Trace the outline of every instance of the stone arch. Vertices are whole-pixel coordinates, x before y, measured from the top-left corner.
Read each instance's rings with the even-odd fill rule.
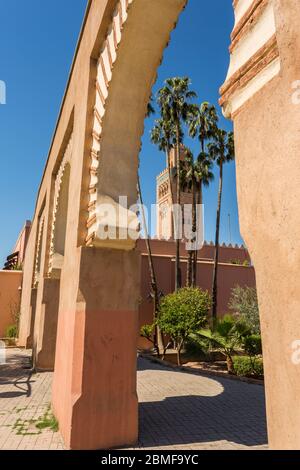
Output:
[[[97,213],[98,205],[108,200],[117,205],[119,195],[127,195],[130,203],[136,199],[136,176],[140,143],[146,106],[162,54],[178,16],[185,4],[186,0],[101,0],[90,0],[89,11],[98,13],[88,24],[106,25],[108,15],[112,20],[102,47],[98,65],[99,81],[95,87],[93,142],[91,150],[90,181],[86,247],[81,247],[76,276],[77,297],[60,303],[71,307],[63,319],[59,340],[63,345],[55,372],[53,404],[67,445],[74,448],[104,448],[134,443],[137,437],[137,406],[135,382],[135,352],[137,285],[138,260],[134,252],[134,244],[124,240],[113,249],[97,236],[101,222]],[[292,101],[293,83],[299,79],[299,0],[234,0],[237,24],[232,37],[232,63],[227,81],[221,91],[225,115],[235,120],[239,203],[243,226],[250,229],[246,238],[256,265],[263,326],[270,447],[299,448],[299,373],[291,359],[291,341],[295,339],[295,326],[299,326],[299,289],[295,282],[299,277],[299,238],[295,231],[299,225],[300,171],[296,159],[299,152],[299,110]],[[282,132],[287,124],[287,115],[290,119],[287,138],[282,140]],[[272,183],[279,173],[280,185],[274,190]],[[283,187],[288,180],[293,196]],[[86,39],[81,57],[93,48],[86,49]],[[89,31],[83,31],[84,40],[89,36]],[[95,357],[101,357],[101,370]],[[61,301],[69,296],[62,292]],[[105,293],[113,289],[109,299]],[[260,182],[253,189],[253,181]],[[283,437],[282,429],[288,430]],[[283,296],[288,301],[283,305]],[[68,279],[63,286],[68,287]]]
[[[36,288],[39,282],[40,275],[42,266],[42,251],[43,241],[45,222],[45,217],[43,212],[40,217],[38,222],[38,226],[36,244],[36,248],[35,261],[34,268],[33,287]]]
[[[179,16],[187,0],[154,0],[148,1],[132,0],[108,1],[104,4],[112,6],[107,16],[111,19],[99,53],[97,81],[94,86],[93,121],[88,139],[94,139],[90,148],[89,175],[89,195],[86,246],[79,247],[80,260],[75,284],[78,288],[76,300],[72,297],[72,308],[66,310],[68,282],[63,272],[61,293],[52,405],[63,435],[68,446],[75,449],[85,448],[90,449],[115,447],[136,442],[138,434],[138,404],[136,392],[136,354],[140,272],[140,255],[135,249],[135,240],[124,238],[112,243],[97,236],[102,223],[98,210],[102,203],[110,203],[130,218],[137,220],[136,214],[119,205],[119,196],[127,196],[129,205],[136,203],[138,159],[147,106],[163,53]],[[91,11],[99,5],[97,1],[91,1]],[[117,292],[109,293],[113,284]],[[106,380],[109,369],[111,380]],[[74,133],[77,124],[75,112]],[[94,58],[94,44],[91,51]],[[118,230],[120,220],[116,220]]]
[[[164,50],[169,41],[170,35],[176,24],[178,16],[186,4],[187,0],[171,0],[144,2],[133,0],[120,0],[115,8],[107,36],[101,49],[98,61],[95,91],[94,122],[92,132],[93,141],[91,150],[89,217],[87,223],[88,232],[86,242],[88,246],[102,246],[104,242],[96,236],[102,221],[97,216],[97,206],[110,201],[114,205],[118,204],[119,196],[127,196],[129,207],[137,202],[137,181],[138,159],[146,112],[152,87],[155,81]],[[135,214],[128,214],[128,218],[134,218]],[[134,242],[128,245],[134,249]]]
[[[54,200],[52,220],[51,235],[50,249],[48,273],[51,277],[60,277],[60,273],[63,265],[65,249],[67,222],[69,199],[69,191],[71,167],[72,145],[72,135],[71,135],[62,160],[55,178],[54,191]]]

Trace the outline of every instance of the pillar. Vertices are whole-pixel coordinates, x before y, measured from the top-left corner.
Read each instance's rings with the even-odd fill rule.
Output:
[[[78,277],[77,298],[73,308],[65,309],[68,299],[61,298],[61,308],[59,313],[58,336],[52,403],[54,413],[58,420],[65,443],[70,449],[103,449],[136,444],[138,437],[138,402],[136,390],[136,372],[138,325],[138,303],[140,292],[140,256],[135,250],[127,251],[112,249],[83,247],[78,249],[80,259]],[[63,285],[62,290],[67,297],[67,283],[76,280],[75,273],[73,280],[67,275],[62,279]]]
[[[300,449],[300,365],[295,352],[300,336],[300,290],[299,286],[300,270],[300,168],[299,163],[300,141],[300,103],[298,90],[300,75],[300,9],[298,0],[275,0],[247,2],[239,0],[236,4],[236,25],[232,36],[231,63],[227,81],[221,90],[222,96],[221,101],[226,115],[234,120],[236,151],[238,196],[241,230],[255,266],[262,331],[269,444],[271,449]],[[251,4],[246,10],[246,3]]]
[[[42,292],[41,303],[39,307],[39,312],[36,316],[35,334],[34,335],[33,361],[34,367],[39,370],[53,370],[54,368],[56,344],[57,326],[60,291],[60,279],[55,279],[45,278],[41,286]]]

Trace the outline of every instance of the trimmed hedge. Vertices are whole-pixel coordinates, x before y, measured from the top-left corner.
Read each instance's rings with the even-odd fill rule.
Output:
[[[233,358],[235,375],[248,377],[251,376],[260,377],[264,375],[263,366],[263,360],[259,357],[251,358],[247,356],[236,356]]]

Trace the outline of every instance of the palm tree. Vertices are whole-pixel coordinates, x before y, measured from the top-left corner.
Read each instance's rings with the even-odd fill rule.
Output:
[[[181,185],[184,190],[189,189],[192,194],[192,232],[193,236],[190,242],[194,244],[197,242],[198,217],[196,206],[202,203],[202,186],[208,186],[210,182],[215,178],[212,170],[213,162],[206,153],[201,153],[196,161],[195,161],[192,153],[190,149],[186,148],[186,157],[181,170]],[[187,285],[194,287],[196,286],[197,272],[197,256],[198,252],[197,249],[189,251],[188,257],[187,278]]]
[[[203,196],[202,192],[203,186],[208,186],[213,179],[212,166],[209,156],[205,150],[206,142],[212,139],[217,128],[217,124],[219,119],[215,106],[206,101],[198,105],[194,105],[191,109],[188,119],[189,127],[189,133],[192,138],[198,137],[200,144],[200,153],[198,159],[199,169],[201,177],[199,178],[199,182],[197,194],[197,205],[203,205]],[[196,284],[197,270],[198,250],[195,250],[193,264],[193,283]]]
[[[155,114],[155,110],[153,105],[154,97],[153,99],[153,94],[151,93],[148,104],[147,103],[147,108],[146,117],[149,118],[150,116]]]
[[[192,193],[192,220],[190,244],[193,244],[195,241],[194,235],[196,231],[197,226],[196,211],[196,186],[198,179],[198,173],[197,162],[194,161],[194,157],[192,152],[189,148],[185,148],[185,158],[184,162],[181,162],[180,176],[181,180],[181,190],[185,191],[188,190]],[[188,250],[187,273],[186,279],[186,283],[187,287],[196,287],[193,284],[193,275],[192,271],[193,263],[193,256],[194,250]]]
[[[217,129],[213,138],[213,142],[208,145],[209,156],[215,161],[219,167],[219,183],[218,200],[216,224],[215,249],[213,274],[212,295],[212,322],[215,323],[217,316],[217,278],[218,272],[219,250],[219,243],[220,221],[223,184],[223,165],[227,162],[234,161],[234,139],[233,132],[227,132],[221,129]]]
[[[207,102],[204,102],[199,105],[193,105],[189,118],[189,132],[191,137],[194,138],[198,136],[200,142],[201,150],[200,148],[201,153],[205,153],[205,143],[213,137],[217,127],[218,120],[219,120],[217,112],[215,106],[214,106]]]
[[[153,297],[153,302],[154,320],[155,324],[158,317],[159,311],[159,294],[157,281],[154,266],[151,246],[149,236],[145,215],[142,195],[139,174],[138,177],[138,194],[140,202],[142,220],[145,237],[148,256],[148,260],[150,277],[151,293]],[[164,344],[162,335],[160,330],[158,326],[156,326],[154,337],[154,345],[158,353],[164,350]]]
[[[233,374],[235,373],[234,368],[233,356],[243,345],[244,338],[250,334],[249,326],[242,320],[236,320],[232,315],[225,315],[223,318],[215,322],[215,329],[205,329],[201,330],[195,334],[191,335],[191,338],[197,342],[202,339],[207,339],[209,343],[225,356],[227,364],[228,373]]]
[[[182,129],[182,123],[187,122],[189,114],[192,112],[192,106],[189,102],[198,95],[190,89],[191,80],[187,77],[174,77],[166,80],[163,88],[159,90],[157,100],[160,107],[161,115],[164,120],[172,123],[175,127],[176,141],[176,166],[177,170],[176,183],[176,193],[177,215],[175,235],[176,241],[175,283],[175,292],[179,289],[181,285],[180,256],[180,238],[179,234],[180,222],[178,212],[181,212],[180,170],[180,148]]]
[[[198,206],[203,205],[203,186],[208,187],[210,183],[214,179],[213,168],[213,163],[209,155],[205,152],[201,152],[198,157],[196,166],[197,168],[197,179],[196,198],[196,202]],[[196,286],[197,272],[198,250],[195,248],[193,256],[192,281],[192,285]],[[198,228],[197,219],[197,210],[196,213],[196,228]]]
[[[153,313],[154,321],[156,322],[158,316],[159,310],[159,293],[157,281],[154,266],[152,251],[149,236],[146,220],[144,208],[139,173],[138,175],[137,187],[138,193],[138,197],[140,201],[142,221],[145,236],[147,252],[148,256],[148,260],[150,279],[151,294],[153,298]],[[158,353],[164,350],[164,344],[162,335],[160,330],[157,326],[155,329],[153,344]],[[153,95],[151,94],[147,108],[146,117],[150,117],[151,115],[155,114],[155,110],[153,106]]]
[[[169,181],[171,197],[171,203],[173,207],[174,202],[173,189],[171,172],[170,157],[170,152],[176,143],[176,130],[174,124],[169,120],[165,119],[162,117],[155,121],[155,125],[151,131],[151,142],[158,146],[159,150],[165,152],[166,156],[166,161],[168,172]],[[182,141],[182,133],[180,138]]]

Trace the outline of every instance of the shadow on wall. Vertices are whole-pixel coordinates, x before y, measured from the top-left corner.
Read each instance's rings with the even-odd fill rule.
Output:
[[[168,369],[139,358],[138,365],[138,378],[143,382],[139,400],[142,400],[145,387],[149,388],[149,395],[151,399],[156,387],[154,373],[161,393],[166,395],[173,391],[179,395],[187,393],[183,396],[165,396],[162,400],[139,403],[140,425],[139,444],[143,447],[152,447],[207,443],[217,441],[227,441],[240,445],[249,447],[267,445],[267,436],[264,389],[262,385],[254,385],[234,380],[219,378],[209,378],[198,373],[192,374]],[[174,380],[174,388],[172,391],[172,380]],[[197,387],[200,392],[197,396]],[[181,377],[176,379],[178,373]],[[188,395],[192,391],[193,395]],[[148,379],[149,383],[145,384]]]

